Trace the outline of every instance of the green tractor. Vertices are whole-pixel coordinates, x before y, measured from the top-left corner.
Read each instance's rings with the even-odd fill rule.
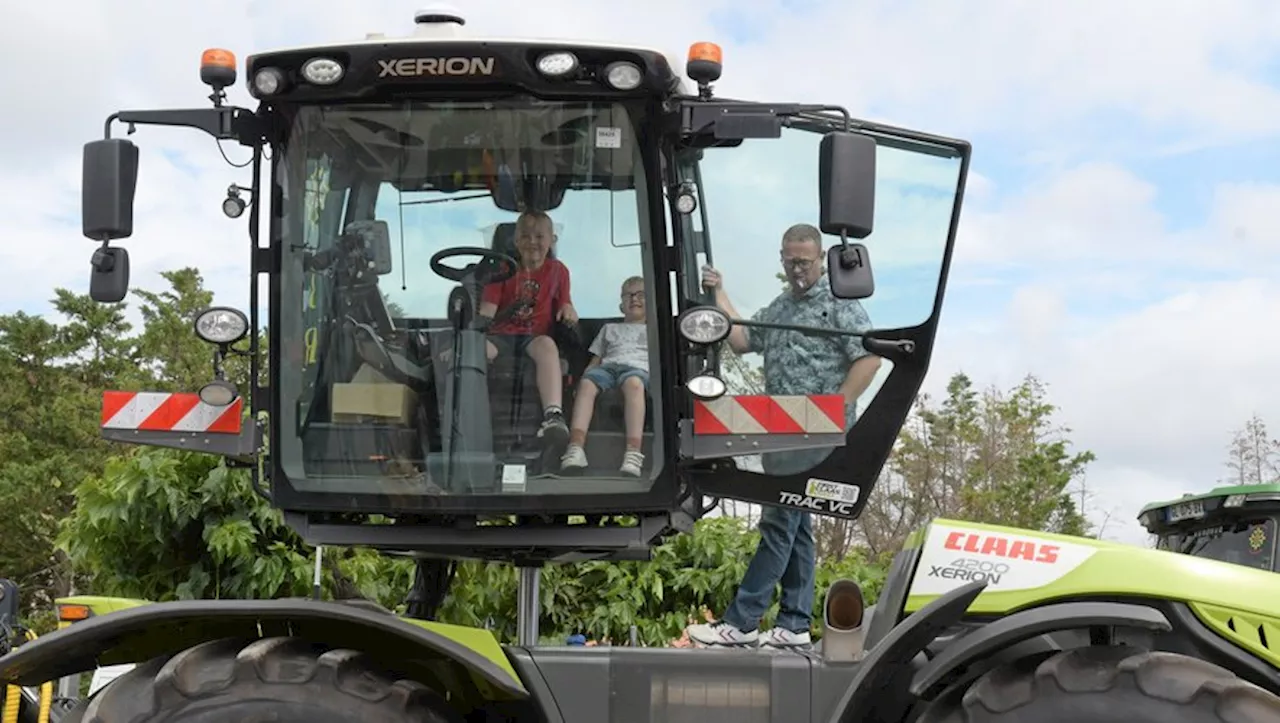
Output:
[[[1223,486],[1198,495],[1185,495],[1179,499],[1149,504],[1140,511],[1139,519],[1148,532],[1156,536],[1156,548],[1278,573],[1276,565],[1276,542],[1277,522],[1280,517],[1280,484]]]
[[[238,66],[229,51],[206,51],[200,75],[214,89],[211,108],[117,112],[84,152],[83,230],[99,247],[92,256],[91,296],[106,304],[124,299],[129,283],[128,253],[110,242],[131,236],[139,148],[111,134],[112,124],[185,126],[250,149],[248,178],[229,187],[222,209],[234,219],[249,211],[249,309],[209,308],[194,319],[194,332],[215,349],[212,379],[196,393],[106,392],[102,435],[126,443],[204,450],[247,468],[261,491],[321,557],[325,546],[363,546],[416,559],[417,579],[404,616],[357,601],[311,599],[136,601],[62,600],[67,626],[0,657],[0,679],[29,686],[104,668],[116,671],[60,723],[527,721],[566,723],[645,721],[895,723],[1275,723],[1280,714],[1280,618],[1273,612],[1280,584],[1267,572],[1161,551],[961,521],[935,520],[917,531],[897,554],[878,601],[868,608],[855,581],[839,580],[825,592],[820,650],[539,646],[539,567],[577,560],[644,560],[666,536],[685,533],[722,498],[793,508],[847,520],[858,519],[929,367],[970,163],[966,141],[855,119],[837,105],[722,99],[711,90],[723,70],[717,45],[695,43],[684,67],[660,51],[595,42],[469,37],[456,10],[422,10],[413,33],[251,55],[243,67],[256,110],[227,104]],[[823,336],[836,351],[857,344],[882,360],[881,375],[855,402],[829,393],[739,394],[720,349],[735,324],[763,333]],[[546,432],[543,402],[557,380],[570,410],[603,325],[626,319],[641,298],[651,371],[637,459],[621,392],[612,387],[582,406],[594,411],[583,464],[567,470]],[[875,326],[799,325],[750,314],[775,298],[782,230],[806,221],[832,238],[820,284],[836,299],[864,299]],[[554,257],[572,272],[573,316],[555,319],[559,374],[543,352],[488,348],[493,322],[534,312],[489,290],[512,279],[528,254],[546,254],[545,216],[551,217]],[[520,571],[517,641],[433,620],[456,559],[512,564]],[[758,454],[817,449],[813,467],[798,474],[761,471]],[[717,267],[743,318],[730,318],[701,286],[701,266]],[[248,357],[250,389],[228,380],[223,361],[232,354]],[[875,229],[877,278],[888,291],[876,297],[867,239]],[[530,213],[543,234],[516,228]],[[517,280],[522,293],[555,281]]]

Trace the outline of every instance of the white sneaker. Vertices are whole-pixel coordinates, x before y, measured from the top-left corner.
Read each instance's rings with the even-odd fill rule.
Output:
[[[761,647],[766,647],[782,649],[798,649],[807,648],[812,645],[809,631],[798,633],[782,628],[776,627],[761,636]]]
[[[580,469],[585,468],[588,464],[584,449],[580,446],[575,444],[570,444],[561,458],[561,469]]]
[[[620,470],[622,474],[638,477],[641,475],[644,456],[640,451],[628,450],[624,455],[623,461]]]
[[[686,628],[686,634],[695,647],[705,648],[712,647],[757,647],[759,639],[759,635],[757,631],[746,633],[723,621],[691,625]]]

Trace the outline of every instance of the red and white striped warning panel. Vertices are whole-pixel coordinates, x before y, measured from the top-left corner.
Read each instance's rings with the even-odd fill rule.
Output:
[[[840,434],[844,433],[845,399],[842,394],[828,395],[748,395],[726,396],[710,401],[695,400],[694,417],[694,434],[701,435],[820,434]]]
[[[107,429],[196,433],[218,433],[237,434],[241,431],[243,399],[239,397],[224,408],[203,403],[195,393],[132,392],[106,391],[103,396],[101,427]]]

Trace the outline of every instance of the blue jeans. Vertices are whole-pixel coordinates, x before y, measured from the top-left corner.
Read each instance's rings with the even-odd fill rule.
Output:
[[[739,587],[734,601],[721,619],[745,632],[757,629],[760,619],[770,606],[775,587],[780,581],[782,590],[777,626],[793,632],[808,632],[811,624],[815,592],[816,556],[811,512],[770,506],[764,506],[759,525],[761,537],[756,551]]]
[[[600,391],[606,391],[616,386],[620,387],[627,378],[636,377],[640,380],[644,388],[648,389],[649,374],[641,369],[618,363],[604,363],[591,368],[584,373],[582,378],[590,381],[597,386]]]

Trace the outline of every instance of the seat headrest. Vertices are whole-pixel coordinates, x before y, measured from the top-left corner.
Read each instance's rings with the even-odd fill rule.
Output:
[[[517,258],[517,251],[515,243],[516,223],[512,222],[498,224],[495,228],[493,235],[491,246],[492,250]]]

